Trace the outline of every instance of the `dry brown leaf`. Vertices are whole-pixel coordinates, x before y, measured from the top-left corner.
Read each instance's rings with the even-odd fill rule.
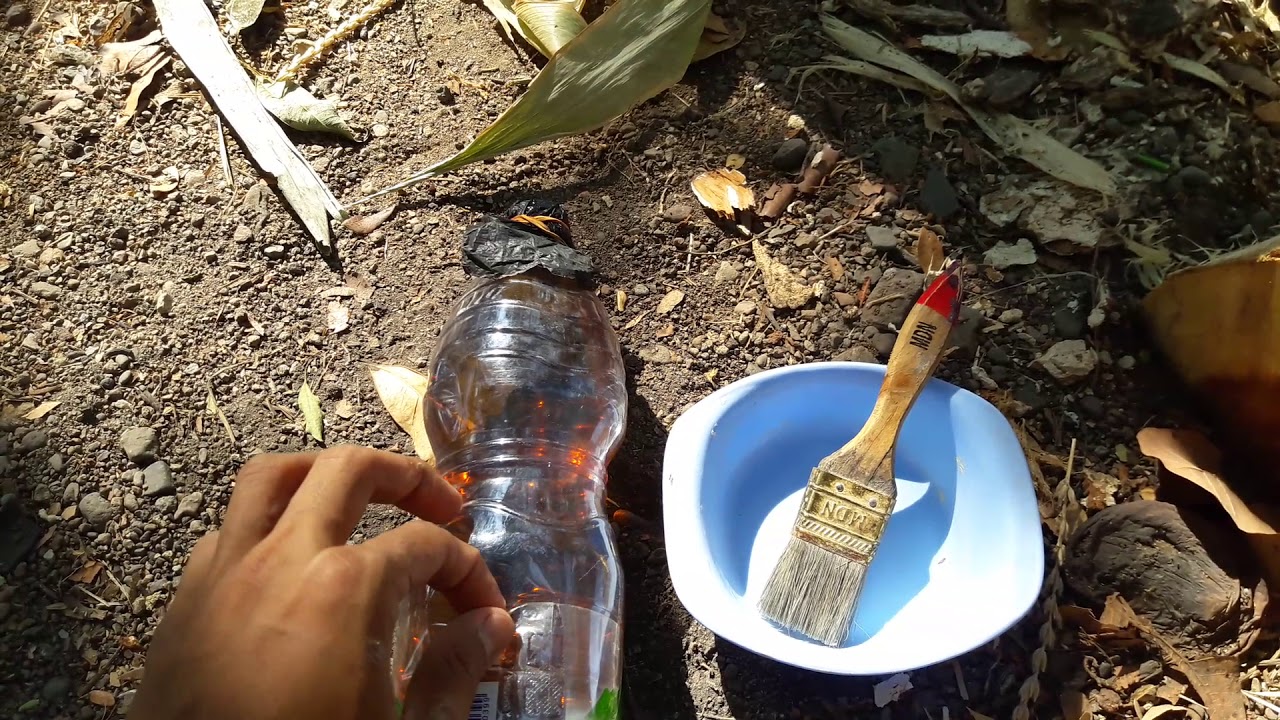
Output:
[[[358,235],[366,235],[379,228],[397,209],[398,205],[394,204],[378,212],[362,216],[353,216],[343,221],[343,227]]]
[[[940,237],[933,231],[925,227],[920,230],[919,236],[913,249],[913,254],[917,263],[927,274],[940,271],[945,261],[945,252]]]
[[[1191,662],[1167,639],[1146,620],[1137,614],[1121,596],[1113,594],[1107,597],[1101,621],[1105,624],[1135,628],[1149,642],[1157,646],[1168,663],[1189,681],[1213,720],[1245,720],[1246,716],[1242,697],[1239,692],[1239,660],[1233,656],[1220,657],[1212,656]]]
[[[829,256],[825,258],[825,260],[833,280],[838,281],[844,277],[845,273],[845,269],[839,259],[835,256]]]
[[[42,403],[24,415],[24,418],[28,420],[38,420],[46,415],[62,403],[60,401],[47,401]]]
[[[327,304],[328,312],[328,326],[331,332],[336,334],[345,331],[349,326],[349,309],[339,301],[333,300]]]
[[[744,221],[745,215],[753,209],[755,204],[754,194],[745,184],[747,178],[739,171],[726,168],[702,173],[694,177],[691,183],[691,188],[700,203],[723,220],[736,223],[745,233]]]
[[[1145,455],[1160,461],[1167,470],[1194,483],[1214,496],[1236,524],[1237,528],[1246,533],[1270,535],[1278,534],[1275,526],[1261,517],[1245,504],[1220,475],[1221,457],[1217,448],[1202,434],[1194,430],[1182,429],[1144,428],[1137,435],[1140,451]]]
[[[1158,718],[1165,717],[1172,713],[1185,715],[1188,710],[1184,707],[1169,704],[1153,706],[1141,715],[1141,720],[1157,720]]]
[[[154,197],[162,197],[177,188],[179,184],[179,172],[177,168],[173,166],[169,166],[162,171],[162,173],[151,180],[149,186],[150,191]]]
[[[95,561],[89,561],[78,570],[68,577],[69,581],[85,584],[91,584],[103,568],[102,563]]]
[[[167,54],[156,57],[147,65],[138,79],[133,82],[120,116],[114,125],[118,128],[128,123],[131,118],[137,114],[142,94],[148,90],[153,83],[159,70],[168,64],[171,58]]]
[[[355,408],[349,400],[344,398],[339,400],[335,403],[334,410],[335,414],[344,419],[349,419],[355,415]]]
[[[657,311],[658,314],[666,314],[670,312],[685,299],[685,294],[679,290],[672,290],[665,295],[658,304]]]
[[[745,37],[746,26],[739,22],[729,23],[722,17],[709,11],[704,28],[691,62],[696,62],[736,46]]]
[[[423,404],[429,385],[428,377],[406,367],[381,364],[371,368],[370,373],[375,388],[381,400],[396,424],[410,436],[416,455],[427,462],[434,462],[434,454],[426,431]]]
[[[98,706],[108,708],[114,707],[116,703],[116,698],[112,693],[102,690],[93,690],[88,693],[88,698],[91,703]]]
[[[1280,125],[1280,100],[1275,100],[1255,107],[1254,112],[1256,117],[1260,120],[1268,124],[1275,125]]]
[[[298,394],[298,405],[304,419],[304,425],[307,433],[319,443],[324,443],[324,414],[319,400],[305,379]]]
[[[814,289],[807,285],[786,266],[773,258],[758,240],[753,240],[752,244],[754,257],[764,283],[766,291],[772,305],[777,308],[797,309],[804,306],[814,296]]]
[[[99,67],[104,75],[138,71],[162,51],[162,47],[158,44],[163,36],[161,31],[157,29],[146,36],[137,40],[128,42],[110,42],[102,44],[100,50],[101,56]]]

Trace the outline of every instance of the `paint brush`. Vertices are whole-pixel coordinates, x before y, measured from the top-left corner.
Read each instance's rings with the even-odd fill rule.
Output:
[[[893,461],[897,439],[906,416],[939,363],[958,314],[961,290],[959,263],[953,262],[932,281],[911,309],[892,349],[880,391],[868,420],[852,440],[820,461],[811,473],[788,543],[764,590],[757,607],[766,619],[832,647],[839,645],[846,639],[873,558],[897,499]]]

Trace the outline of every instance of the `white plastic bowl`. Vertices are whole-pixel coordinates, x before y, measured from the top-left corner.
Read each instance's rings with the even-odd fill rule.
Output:
[[[1031,608],[1042,584],[1043,554],[1038,510],[1026,459],[1010,426],[1000,412],[981,397],[936,378],[930,380],[905,421],[895,455],[898,501],[868,575],[849,637],[841,647],[828,647],[787,632],[762,618],[755,607],[765,582],[784,548],[812,467],[855,435],[870,414],[886,368],[878,364],[825,361],[764,371],[721,388],[686,411],[672,427],[664,458],[664,520],[668,562],[677,595],[694,618],[722,638],[758,654],[798,667],[840,675],[878,675],[905,671],[944,661],[984,644],[1005,631]]]

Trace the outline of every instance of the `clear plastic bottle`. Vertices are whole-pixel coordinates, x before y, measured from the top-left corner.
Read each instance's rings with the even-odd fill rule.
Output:
[[[624,434],[627,409],[624,369],[617,337],[601,300],[578,280],[534,267],[524,271],[480,280],[461,296],[437,341],[429,367],[430,386],[423,410],[438,470],[464,497],[462,525],[470,543],[479,549],[498,582],[516,624],[516,638],[478,691],[470,720],[613,720],[617,715],[621,676],[622,577],[611,526],[604,505],[606,470]]]

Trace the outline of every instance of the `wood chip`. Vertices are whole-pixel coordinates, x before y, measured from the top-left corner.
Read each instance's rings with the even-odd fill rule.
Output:
[[[62,403],[59,401],[46,401],[37,406],[23,416],[26,420],[38,420],[46,415]]]
[[[657,311],[658,314],[668,314],[685,299],[685,294],[679,290],[672,290],[665,295],[658,304]]]

